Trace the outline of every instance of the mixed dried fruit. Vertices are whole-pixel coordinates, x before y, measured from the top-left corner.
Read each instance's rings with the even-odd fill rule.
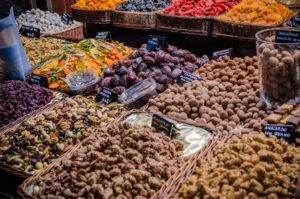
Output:
[[[86,98],[77,95],[74,99],[70,98],[66,98],[62,101],[54,105],[51,109],[43,111],[41,114],[30,118],[23,122],[14,129],[0,137],[0,160],[5,163],[17,169],[26,173],[31,174],[45,167],[73,146],[87,137],[92,134],[97,127],[104,127],[106,126],[121,114],[124,109],[121,105],[114,103],[106,106],[95,103],[94,100]]]
[[[36,66],[39,62],[40,63],[45,56],[49,56],[53,54],[58,50],[62,48],[63,48],[64,44],[62,43],[65,41],[58,39],[52,38],[50,37],[32,38],[21,36],[20,37],[27,56],[29,62],[32,67]]]
[[[219,19],[226,20],[226,21],[255,23],[259,24],[268,25],[276,24],[280,23],[285,20],[292,15],[293,11],[292,11],[283,5],[279,3],[276,2],[276,0],[242,0],[239,4],[235,6],[228,12],[218,17]]]
[[[109,126],[107,130],[103,129],[83,143],[68,160],[64,160],[52,169],[46,174],[38,178],[34,183],[33,191],[32,195],[39,198],[63,197],[72,198],[151,198],[161,187],[176,171],[180,167],[183,162],[182,153],[183,145],[180,141],[171,140],[162,132],[158,132],[149,127],[133,126],[123,123],[113,126]]]
[[[237,4],[238,4],[238,0],[175,0],[171,5],[164,10],[164,13],[171,14],[171,15],[190,16],[194,17],[213,16],[218,15],[223,13],[227,11],[233,6]]]
[[[74,5],[75,7],[83,9],[99,10],[110,9],[114,9],[119,3],[123,1],[124,0],[78,0]]]
[[[150,77],[154,79],[157,83],[157,89],[156,89],[159,93],[165,90],[169,83],[175,83],[177,79],[182,73],[183,71],[192,72],[196,70],[196,69],[209,61],[208,56],[203,56],[202,58],[198,58],[193,54],[186,50],[178,49],[174,46],[169,45],[168,49],[162,49],[158,51],[148,51],[144,45],[139,49],[133,53],[126,59],[120,62],[116,62],[111,67],[104,69],[104,76],[100,83],[100,87],[108,87],[113,89],[116,93],[120,94],[127,88],[133,85],[143,79]]]
[[[179,190],[173,198],[263,198],[293,198],[296,185],[297,178],[300,171],[300,149],[274,137],[267,138],[262,134],[245,135],[241,138],[234,138],[227,144],[219,143],[212,153],[212,157],[207,160],[199,160],[194,172],[181,186]]]
[[[45,57],[39,65],[33,72],[35,74],[40,74],[44,76],[48,77],[49,88],[54,89],[64,89],[68,88],[65,77],[72,72],[77,71],[82,71],[87,69],[92,70],[98,75],[102,75],[104,69],[114,63],[114,62],[122,60],[132,52],[132,49],[123,45],[122,43],[114,42],[107,42],[99,40],[91,39],[86,39],[76,43],[65,46],[65,48],[52,55]]]
[[[53,93],[50,91],[42,88],[36,85],[31,85],[22,81],[11,80],[0,83],[0,128],[10,123],[15,121],[19,118],[34,111],[50,102],[51,99],[53,99]]]

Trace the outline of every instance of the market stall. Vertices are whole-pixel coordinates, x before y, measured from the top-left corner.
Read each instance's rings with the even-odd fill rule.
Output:
[[[11,15],[0,22],[0,176],[12,176],[9,182],[0,181],[0,197],[7,198],[158,198],[298,198],[300,167],[300,25],[297,2],[268,0],[212,0],[208,1],[180,0],[130,0],[126,1],[78,0],[71,6],[72,15],[65,14],[61,15],[36,9],[29,10],[15,17]],[[168,39],[168,34],[181,34],[186,38],[191,37],[195,44],[204,40],[209,40],[209,47],[203,42],[200,53],[186,45],[187,39]],[[218,48],[225,39],[245,49],[243,57],[236,56],[235,48]],[[85,32],[96,37],[84,37],[83,25],[89,23],[107,30],[94,32],[85,25]],[[129,37],[132,28],[136,33],[134,41],[138,46],[132,47],[124,37]],[[140,33],[152,32],[144,40]],[[123,37],[117,36],[118,27]],[[244,41],[252,44],[246,46]],[[216,49],[212,54],[210,49]]]

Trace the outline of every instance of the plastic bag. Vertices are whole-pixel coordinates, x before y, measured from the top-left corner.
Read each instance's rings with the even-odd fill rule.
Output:
[[[20,40],[16,26],[14,14],[12,8],[11,8],[9,16],[0,20],[0,71],[2,71],[5,79],[25,80],[25,74],[31,70],[31,68],[27,60],[26,55]]]

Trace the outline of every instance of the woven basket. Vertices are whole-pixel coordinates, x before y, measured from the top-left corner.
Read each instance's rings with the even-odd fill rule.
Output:
[[[274,25],[265,25],[249,23],[234,23],[229,21],[221,20],[216,17],[213,18],[213,21],[212,36],[217,37],[221,37],[240,40],[247,40],[254,41],[255,39],[255,34],[261,30],[265,29],[278,27],[283,25],[283,23],[293,17],[296,13],[292,14],[289,18],[282,22]]]
[[[161,31],[176,32],[180,32],[190,34],[201,35],[206,36],[211,33],[212,27],[212,22],[211,17],[201,17],[203,18],[197,17],[189,17],[173,15],[166,14],[162,12],[158,12],[157,15],[156,19],[157,23],[156,24],[156,28]]]
[[[73,19],[84,22],[88,23],[99,24],[111,24],[112,22],[112,10],[96,10],[82,9],[78,8],[73,5],[71,7],[72,15]]]
[[[113,13],[113,25],[119,27],[131,28],[138,29],[154,29],[156,25],[156,13],[158,12],[132,12],[126,11],[114,10]]]
[[[161,188],[152,198],[158,199],[161,198],[165,198],[166,192],[170,193],[171,194],[175,193],[177,189],[173,189],[175,182],[177,187],[179,187],[180,183],[185,179],[185,176],[188,176],[186,172],[191,172],[195,165],[196,161],[200,156],[200,158],[209,152],[207,151],[211,150],[211,147],[215,141],[215,139],[212,139],[209,144],[200,151],[197,153],[188,158],[185,162],[175,173]],[[38,173],[24,181],[18,188],[18,192],[22,198],[32,198],[32,196],[28,195],[26,190],[32,185],[35,183],[38,178],[48,173],[49,173],[52,168],[57,166],[60,165],[62,160],[66,160],[71,158],[75,152],[88,138],[86,140],[80,143],[60,159],[53,164],[52,164],[44,170]],[[140,113],[144,111],[138,111],[134,110],[132,111],[127,112],[117,119],[112,125],[116,125],[119,121],[120,122],[129,115],[133,113],[139,112]],[[169,191],[170,187],[175,191],[173,192]]]
[[[83,23],[79,22],[79,24],[75,26],[73,26],[69,28],[59,32],[53,33],[41,33],[41,36],[48,36],[61,39],[74,40],[80,40],[84,38]]]

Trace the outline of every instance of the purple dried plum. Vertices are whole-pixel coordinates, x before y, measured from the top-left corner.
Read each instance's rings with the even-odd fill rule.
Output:
[[[148,57],[155,58],[156,56],[156,52],[152,51],[147,53],[146,52],[145,56],[150,56]]]
[[[104,77],[113,76],[115,74],[115,70],[113,68],[109,67],[107,68],[105,68],[104,73]]]
[[[155,59],[149,56],[145,56],[147,55],[143,56],[143,60],[148,64],[146,65],[151,65],[155,64]]]
[[[117,62],[115,62],[112,66],[113,70],[117,71],[115,72],[119,71],[121,64],[118,60]]]
[[[180,59],[181,58],[176,57],[172,57],[171,59],[171,63],[175,64],[175,65],[179,63]]]
[[[120,76],[127,74],[127,68],[125,66],[121,66],[118,73]]]
[[[170,83],[170,78],[166,75],[164,74],[163,73],[158,81],[159,83],[166,84]]]
[[[109,87],[112,81],[112,77],[107,77],[103,78],[103,79],[100,84],[101,87]]]
[[[193,63],[197,61],[197,59],[195,55],[190,53],[188,54],[184,56],[186,57],[184,57],[186,61],[191,62]]]
[[[151,78],[155,79],[157,82],[159,80],[162,74],[162,71],[158,69],[157,69],[153,71],[150,76],[151,76]]]
[[[175,46],[169,45],[166,51],[170,53],[172,53],[176,51],[177,49],[177,47]]]
[[[157,70],[162,70],[157,66],[153,66],[149,69],[152,71]]]
[[[123,93],[126,89],[127,88],[120,86],[118,86],[114,88],[113,91],[119,95]]]
[[[171,76],[172,70],[171,69],[168,65],[164,65],[166,66],[163,66],[162,71],[163,73],[169,76]]]
[[[197,65],[194,64],[189,62],[184,62],[184,66],[183,69],[188,72],[192,73],[193,72],[198,68]]]
[[[148,51],[144,48],[140,48],[138,51],[139,56],[144,56]]]
[[[209,62],[210,61],[208,56],[207,55],[203,55],[201,58],[197,58],[196,64],[199,66],[197,67],[199,67]]]
[[[156,56],[155,58],[156,62],[163,62],[164,58],[164,57],[166,54],[167,53],[162,50],[158,50],[160,51],[157,51]]]
[[[127,74],[129,75],[127,77],[128,81],[133,82],[135,82],[137,78],[137,76],[135,72],[131,70],[129,70]]]
[[[166,53],[168,54],[165,54],[164,58],[164,62],[168,62],[166,63],[172,62],[172,58],[173,58],[170,54]]]
[[[127,74],[126,74],[120,77],[120,86],[122,86],[126,88],[128,88],[128,83]]]
[[[149,68],[148,67],[146,63],[141,63],[138,68],[139,73],[140,72],[145,71]]]
[[[171,75],[172,77],[172,78],[176,79],[182,74],[182,70],[181,69],[177,69],[177,68],[173,70]]]
[[[189,53],[189,51],[180,49],[175,51],[171,54],[174,56],[181,58],[185,57],[185,55]]]
[[[111,82],[112,86],[119,86],[120,84],[121,79],[120,76],[116,75],[115,74],[112,78]]]
[[[163,92],[166,88],[166,86],[162,84],[158,83],[156,85],[156,91],[159,93]]]
[[[123,64],[126,66],[128,66],[132,65],[133,61],[134,60],[123,60]]]

